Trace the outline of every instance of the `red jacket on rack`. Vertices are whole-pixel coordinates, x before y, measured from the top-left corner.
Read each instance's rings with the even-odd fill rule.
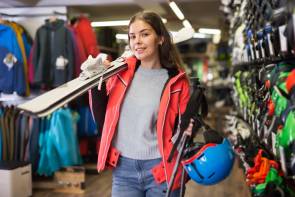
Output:
[[[84,50],[85,50],[86,56],[91,55],[94,57],[96,57],[99,53],[100,52],[98,46],[95,33],[94,32],[91,26],[91,23],[88,18],[84,17],[85,16],[80,16],[78,20],[73,27],[77,33],[77,34],[82,42]]]
[[[103,122],[103,126],[102,131],[98,153],[97,168],[99,172],[107,167],[111,168],[116,167],[120,152],[113,147],[111,147],[113,137],[115,136],[116,129],[120,113],[120,108],[124,98],[126,91],[131,83],[132,80],[138,66],[137,58],[133,57],[126,59],[129,68],[111,77],[107,82],[105,87],[108,98],[107,100],[101,101],[102,95],[100,95],[102,91],[98,91],[94,88],[90,94],[90,106],[97,122]],[[152,168],[152,173],[156,182],[160,184],[166,181],[169,182],[171,178],[177,155],[177,151],[176,151],[172,160],[169,164],[167,161],[168,157],[173,146],[172,140],[171,140],[175,126],[176,121],[180,111],[181,115],[185,110],[190,96],[189,83],[187,78],[184,72],[176,69],[168,69],[169,79],[164,88],[160,102],[156,128],[157,128],[158,147],[162,158],[162,162]],[[180,166],[174,182],[173,189],[179,188],[180,186],[181,164]],[[107,102],[106,108],[103,107],[103,102]],[[98,121],[103,119],[105,121]]]

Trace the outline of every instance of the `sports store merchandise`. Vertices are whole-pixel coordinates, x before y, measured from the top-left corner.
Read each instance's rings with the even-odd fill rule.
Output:
[[[74,126],[78,119],[78,114],[71,113],[70,109],[60,109],[51,115],[53,116],[42,119],[35,119],[21,114],[13,107],[3,107],[0,112],[1,114],[0,118],[1,122],[1,149],[0,160],[7,161],[26,161],[31,162],[33,172],[36,172],[41,175],[50,175],[54,172],[62,167],[81,164],[81,160],[79,152],[78,142],[76,137],[77,127]]]
[[[295,53],[295,6],[295,2],[290,0],[274,0],[270,1],[262,0],[235,0],[233,1],[222,1],[223,5],[223,10],[227,18],[230,25],[230,37],[229,44],[232,49],[232,65],[233,88],[232,97],[235,104],[236,112],[227,117],[227,130],[233,144],[234,144],[236,153],[240,156],[246,175],[246,181],[251,190],[253,196],[295,196],[294,184],[295,170],[295,137]]]
[[[129,1],[90,0],[80,1],[38,0],[33,1],[19,0],[0,2],[0,197],[6,187],[13,191],[16,181],[5,180],[1,177],[2,171],[10,177],[15,160],[31,170],[24,173],[26,178],[32,178],[32,196],[70,196],[74,195],[112,197],[112,185],[124,170],[124,150],[132,149],[135,153],[148,149],[151,141],[158,152],[153,158],[157,163],[143,171],[136,171],[144,166],[134,166],[134,173],[126,173],[126,177],[139,173],[138,187],[147,183],[145,177],[153,178],[151,182],[162,195],[168,197],[178,188],[181,196],[223,197],[227,196],[280,197],[295,196],[295,0],[289,0],[175,0]],[[148,91],[144,94],[136,94],[136,99],[129,101],[140,73],[139,66],[149,66],[149,57],[159,58],[148,53],[154,50],[159,48],[161,70],[167,71],[168,79],[163,80],[163,89],[159,99],[149,99],[153,92]],[[135,14],[144,10],[155,12],[159,27],[163,23],[167,28],[180,59],[181,68],[169,68],[175,65],[162,65],[166,41],[161,40],[151,44],[150,36],[167,32],[150,25],[154,31],[136,31],[148,24],[135,20],[136,27],[128,29],[129,20]],[[183,17],[174,12],[175,3],[183,13]],[[14,177],[20,186],[25,185],[19,175]],[[159,101],[159,106],[151,106],[153,100]],[[143,164],[148,160],[140,158],[136,162]],[[140,86],[140,93],[145,91],[145,86]],[[143,139],[135,139],[143,133]],[[138,56],[142,61],[135,58],[133,52]],[[106,67],[105,60],[111,63]],[[152,113],[145,113],[146,108]]]
[[[82,15],[76,16],[73,20],[68,23],[64,19],[60,19],[58,14],[53,14],[44,21],[44,24],[37,28],[33,41],[25,28],[17,23],[10,20],[5,20],[6,16],[10,19],[14,17],[38,17],[38,15],[31,15],[27,14],[17,15],[1,14],[0,35],[1,56],[0,71],[0,161],[26,161],[31,163],[33,174],[48,176],[52,176],[54,172],[64,167],[82,164],[82,160],[81,155],[86,156],[89,154],[88,147],[88,137],[96,138],[97,132],[96,125],[94,122],[89,107],[81,102],[73,107],[71,106],[66,106],[43,118],[35,118],[24,114],[17,109],[16,106],[33,98],[37,95],[52,88],[60,85],[72,79],[80,74],[80,66],[86,59],[88,55],[97,55],[99,50],[95,35],[93,31],[88,18]]]
[[[0,74],[0,93],[4,93],[9,94],[15,92],[19,95],[24,96],[28,96],[30,93],[28,77],[28,59],[31,48],[32,42],[31,38],[24,28],[20,24],[10,21],[0,19]]]
[[[91,28],[89,20],[83,16],[75,18],[72,22],[72,25],[67,25],[65,21],[54,17],[50,18],[37,30],[32,52],[32,58],[31,79],[32,84],[50,88],[59,86],[79,75],[80,71],[80,66],[86,59],[88,55],[96,56],[99,52],[95,36]]]

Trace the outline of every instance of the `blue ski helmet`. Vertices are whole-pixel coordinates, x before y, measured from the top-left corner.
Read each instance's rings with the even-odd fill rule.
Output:
[[[212,185],[217,183],[225,179],[230,173],[234,163],[234,153],[230,143],[227,139],[223,139],[221,144],[214,143],[210,143],[206,144],[196,151],[194,154],[190,153],[185,153],[191,155],[189,158],[182,161],[182,164],[190,177],[192,179],[196,182],[202,185]]]

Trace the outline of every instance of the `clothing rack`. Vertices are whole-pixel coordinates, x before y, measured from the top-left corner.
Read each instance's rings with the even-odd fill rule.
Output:
[[[3,17],[40,17],[45,16],[43,17],[50,16],[67,16],[67,13],[63,13],[56,11],[51,12],[53,13],[44,13],[28,14],[9,14],[1,12],[0,14],[0,18]]]
[[[232,73],[234,73],[240,70],[249,70],[252,66],[252,68],[255,67],[259,68],[264,65],[275,64],[282,62],[295,61],[295,56],[293,55],[289,55],[287,56],[283,56],[271,57],[262,59],[252,60],[254,61],[240,63],[232,66]]]

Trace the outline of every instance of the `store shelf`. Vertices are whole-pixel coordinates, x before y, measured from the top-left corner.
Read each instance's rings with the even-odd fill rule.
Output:
[[[244,62],[237,64],[233,65],[232,70],[233,68],[232,72],[234,73],[240,70],[247,70],[252,67],[256,67],[259,68],[264,65],[275,64],[279,63],[280,62],[294,61],[295,60],[295,56],[293,55],[288,55],[290,56],[286,56],[270,57],[262,59],[259,59],[248,62]]]
[[[204,53],[184,53],[186,54],[181,54],[181,57],[184,58],[193,58],[204,59],[209,57]]]
[[[118,53],[118,49],[104,46],[99,46],[99,49],[102,51],[116,53]]]

